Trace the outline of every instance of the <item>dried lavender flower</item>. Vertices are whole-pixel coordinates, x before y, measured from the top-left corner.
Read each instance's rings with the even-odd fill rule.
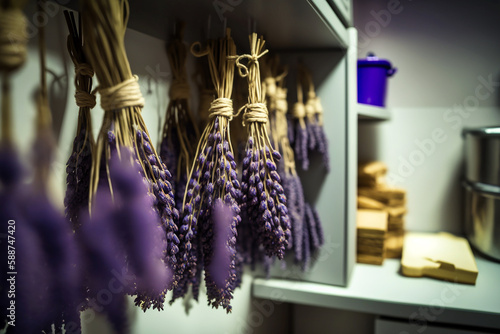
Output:
[[[65,16],[70,34],[68,36],[68,51],[75,67],[75,83],[76,91],[75,95],[76,103],[79,108],[78,119],[78,123],[75,137],[73,142],[72,151],[66,165],[66,184],[67,186],[64,201],[66,218],[72,223],[73,229],[77,229],[80,225],[79,218],[81,211],[88,211],[89,206],[90,181],[92,162],[92,153],[95,145],[93,136],[90,110],[95,106],[96,100],[95,95],[91,94],[92,88],[92,77],[94,74],[92,67],[87,63],[83,50],[83,39],[81,31],[75,30],[77,26],[73,14],[66,11]]]
[[[177,298],[185,295],[191,285],[194,295],[198,296],[200,271],[204,268],[207,291],[208,303],[214,307],[222,306],[227,312],[231,311],[230,303],[236,277],[235,266],[235,250],[228,253],[221,252],[221,247],[217,248],[214,242],[218,245],[225,243],[231,248],[235,249],[237,225],[240,221],[238,201],[240,193],[233,150],[230,139],[229,123],[233,116],[231,97],[234,72],[234,60],[228,60],[225,55],[235,55],[235,45],[228,32],[226,37],[218,41],[211,41],[204,53],[193,52],[197,55],[207,55],[215,88],[218,96],[212,103],[210,109],[209,120],[199,141],[193,165],[190,172],[184,197],[182,222],[180,229],[181,242],[179,255],[181,262],[177,267],[177,274],[183,278],[174,290],[171,303]],[[216,268],[225,268],[226,273],[216,273],[212,271]],[[192,52],[195,46],[200,44],[195,43],[192,48]],[[229,265],[220,265],[228,261]],[[223,256],[229,254],[229,259]],[[209,266],[214,263],[215,268]],[[221,277],[225,277],[223,284]]]
[[[195,123],[189,104],[189,96],[190,92],[189,87],[186,68],[187,51],[183,41],[183,26],[180,27],[179,34],[172,40],[167,49],[167,54],[172,72],[173,78],[169,94],[170,99],[162,132],[162,139],[160,147],[160,157],[169,169],[173,176],[171,184],[174,188],[173,192],[175,196],[176,206],[179,210],[182,209],[182,203],[185,190],[187,177],[192,164],[191,160],[195,153],[196,148],[195,143],[197,142],[199,135],[198,129]]]
[[[284,191],[281,183],[281,179],[276,171],[278,162],[281,158],[279,152],[273,148],[267,132],[268,112],[261,86],[259,63],[258,59],[268,51],[263,51],[264,41],[255,34],[250,35],[251,54],[238,57],[236,62],[241,76],[248,78],[249,92],[248,102],[244,107],[243,121],[248,130],[248,137],[242,169],[243,174],[242,181],[243,198],[245,202],[244,207],[247,216],[252,223],[252,228],[258,237],[258,242],[262,244],[268,256],[276,256],[282,260],[284,256],[285,250],[291,238],[290,224]],[[241,61],[247,58],[249,62],[246,67]]]
[[[132,74],[125,50],[123,41],[129,14],[127,1],[98,2],[87,0],[82,2],[83,30],[87,42],[84,46],[84,50],[89,62],[94,69],[100,85],[99,90],[104,116],[103,123],[96,143],[95,154],[91,171],[91,204],[99,186],[106,185],[112,193],[113,191],[110,181],[109,168],[110,153],[114,146],[119,150],[124,147],[130,149],[134,152],[133,159],[139,162],[142,176],[149,182],[149,191],[154,197],[153,206],[159,217],[166,237],[171,232],[177,237],[167,239],[167,245],[164,262],[172,269],[177,262],[178,244],[179,240],[178,227],[179,212],[175,207],[175,202],[171,184],[172,176],[157,154],[148,134],[147,128],[141,114],[144,103],[137,77]],[[176,276],[173,281],[174,286],[180,278]],[[99,177],[104,173],[104,178],[107,184]]]

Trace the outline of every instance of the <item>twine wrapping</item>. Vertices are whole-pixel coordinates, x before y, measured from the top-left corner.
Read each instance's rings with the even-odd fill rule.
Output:
[[[275,106],[275,110],[278,112],[286,113],[288,109],[287,94],[287,90],[283,88],[278,88],[275,95],[275,102],[274,100]]]
[[[170,86],[169,95],[170,100],[188,100],[190,96],[190,91],[188,82],[184,80],[174,80]]]
[[[306,115],[306,109],[303,103],[299,102],[298,102],[296,103],[295,103],[293,108],[292,113],[293,118],[299,119],[303,119]]]
[[[26,19],[21,9],[17,8],[0,10],[0,68],[8,70],[12,70],[17,68],[24,63],[25,59],[26,59],[28,36],[26,31],[27,23]]]
[[[90,93],[80,88],[81,87],[80,82],[82,82],[83,76],[86,76],[90,78],[94,76],[94,71],[90,65],[85,63],[80,63],[75,66],[75,84],[76,88],[75,97],[76,103],[79,108],[84,108],[86,107],[92,109],[96,104],[96,98],[95,94]]]
[[[134,76],[114,86],[107,88],[95,88],[101,94],[101,106],[105,111],[118,110],[128,107],[132,107],[137,106],[141,108],[144,107],[144,99],[141,93],[140,87],[138,83],[138,76],[134,74]]]
[[[209,119],[213,119],[211,118],[218,116],[222,116],[226,117],[231,121],[233,117],[233,104],[231,99],[227,98],[221,98],[223,97],[215,99],[211,102],[209,110]]]
[[[243,115],[243,123],[244,125],[249,123],[256,122],[262,123],[266,124],[268,121],[268,112],[267,107],[265,103],[249,103],[242,107],[246,110],[245,111]]]

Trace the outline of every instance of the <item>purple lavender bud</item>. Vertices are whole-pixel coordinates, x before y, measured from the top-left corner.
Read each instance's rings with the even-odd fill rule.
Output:
[[[257,195],[257,190],[255,186],[251,186],[249,189],[249,195],[252,197],[256,197]]]
[[[261,168],[259,171],[259,176],[261,180],[265,180],[266,176],[266,172],[265,168]]]
[[[207,138],[207,143],[209,146],[213,144],[215,139],[213,133],[210,133]]]
[[[277,161],[280,161],[282,157],[281,158],[281,154],[276,150],[273,150],[272,154],[273,158]]]
[[[274,181],[273,185],[275,190],[276,190],[278,194],[283,194],[284,192],[283,188],[282,187],[278,181]]]
[[[286,206],[280,203],[280,204],[277,205],[278,210],[279,210],[282,215],[286,215],[288,214],[288,210]]]
[[[266,160],[266,165],[269,171],[276,171],[277,167],[276,169],[276,164],[273,162],[269,160]]]
[[[267,200],[267,205],[270,209],[274,208],[274,202],[273,198],[269,197]]]
[[[205,149],[205,157],[206,155],[207,159],[211,159],[210,158],[212,155],[213,147],[211,146],[207,146]]]
[[[155,165],[157,164],[157,160],[155,155],[154,154],[150,154],[148,157],[149,162],[151,165]],[[162,171],[160,171],[160,178],[162,174]],[[166,175],[164,173],[163,171],[163,175]],[[166,176],[162,176],[164,177]]]
[[[107,136],[108,134],[108,143],[115,143],[116,139],[115,135],[113,131],[108,131]]]
[[[201,200],[201,198],[199,194],[195,197],[193,202],[195,206],[198,206],[200,204]]]
[[[245,159],[244,157],[242,163],[243,169],[249,168],[248,167],[250,164],[250,159],[249,157],[245,157]]]
[[[147,155],[149,155],[154,154],[153,150],[150,144],[149,144],[146,140],[143,144],[144,149]]]
[[[270,172],[271,179],[277,182],[281,182],[281,179],[278,173],[279,172],[273,171]]]
[[[159,177],[160,179],[160,169],[155,165],[152,166],[153,172],[154,177],[158,179]],[[146,161],[145,163],[144,161],[145,165],[147,165]]]
[[[248,182],[250,185],[254,185],[260,181],[258,175],[254,174],[252,174],[249,179]]]
[[[206,158],[203,154],[204,153],[200,153],[198,159],[198,161],[199,165],[203,166],[205,164]]]

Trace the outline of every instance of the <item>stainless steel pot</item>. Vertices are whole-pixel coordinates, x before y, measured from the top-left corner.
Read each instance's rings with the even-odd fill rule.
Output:
[[[485,255],[494,259],[500,262],[500,187],[498,186],[463,181],[463,186],[465,190],[465,233],[470,243],[479,251]]]
[[[465,129],[463,131],[465,150],[465,176],[468,181],[500,186],[500,126],[495,127],[488,127]]]

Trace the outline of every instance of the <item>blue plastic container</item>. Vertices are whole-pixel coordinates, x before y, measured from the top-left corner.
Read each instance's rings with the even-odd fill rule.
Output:
[[[357,66],[358,94],[358,103],[369,104],[384,107],[385,103],[387,88],[387,78],[390,77],[396,73],[397,69],[392,67],[391,63],[385,59],[380,59],[373,54],[369,53],[366,59],[358,59]]]

